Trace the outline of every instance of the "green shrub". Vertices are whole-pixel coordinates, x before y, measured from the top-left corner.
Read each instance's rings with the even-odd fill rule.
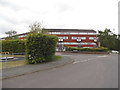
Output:
[[[69,51],[77,50],[78,51],[89,51],[93,52],[91,51],[98,52],[107,52],[108,50],[109,49],[104,47],[94,48],[83,48],[71,47],[66,47],[66,50]]]
[[[25,40],[3,40],[2,43],[2,52],[6,52],[15,53],[25,53]]]
[[[27,52],[26,59],[27,59],[29,64],[33,64],[40,63],[46,61],[48,61],[52,59],[55,53],[55,50],[57,42],[57,37],[55,36],[48,35],[37,33],[36,34],[32,34],[28,35],[26,43],[26,54]]]

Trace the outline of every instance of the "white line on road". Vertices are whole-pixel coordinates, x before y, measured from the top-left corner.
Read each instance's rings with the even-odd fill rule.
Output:
[[[81,62],[85,62],[96,59],[97,58],[108,57],[108,55],[101,55],[103,56],[98,56],[95,58],[93,58],[85,60],[79,61],[75,60],[72,64],[81,63]]]
[[[85,62],[93,59],[88,59],[86,60],[78,61],[74,61],[73,64],[80,63],[81,62]]]
[[[103,55],[101,56],[96,56],[99,57],[107,57],[109,55]]]
[[[79,63],[81,61],[74,61],[73,64]]]

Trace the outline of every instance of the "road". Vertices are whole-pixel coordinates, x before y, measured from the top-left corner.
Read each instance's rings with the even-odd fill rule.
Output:
[[[118,86],[118,55],[116,54],[104,55],[100,55],[82,54],[62,54],[65,56],[71,58],[75,60],[76,61],[72,63],[61,67],[55,68],[48,70],[42,71],[27,75],[17,77],[4,80],[3,81],[3,88],[117,88]]]

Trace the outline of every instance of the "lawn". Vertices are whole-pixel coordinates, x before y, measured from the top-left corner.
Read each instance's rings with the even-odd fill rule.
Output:
[[[20,66],[27,64],[27,60],[20,60],[18,61],[14,61],[4,62],[0,62],[0,69],[9,68]],[[54,56],[52,61],[59,60],[61,57],[62,56]],[[14,57],[24,57],[24,55],[14,55]],[[11,57],[11,55],[8,56]],[[4,57],[3,55],[2,57]]]
[[[0,69],[8,68],[15,67],[27,64],[27,61],[25,60],[21,60],[17,61],[12,61],[4,62],[0,62]],[[13,55],[15,56],[11,55],[7,55],[9,57],[26,57],[23,55]],[[3,56],[0,56],[1,57],[6,57],[6,55],[2,55]]]
[[[61,56],[55,55],[53,58],[53,60],[57,60],[61,59]]]
[[[27,61],[25,60],[18,60],[20,61],[16,61],[4,62],[0,62],[0,67],[1,65],[0,69],[8,68],[15,67],[27,64]]]

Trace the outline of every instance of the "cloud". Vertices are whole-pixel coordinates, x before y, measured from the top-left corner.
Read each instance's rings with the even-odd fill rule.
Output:
[[[13,3],[8,0],[0,0],[0,5],[6,8],[10,8],[15,11],[17,11],[21,9],[22,7],[19,6]]]
[[[36,21],[41,22],[42,20],[45,24],[47,23],[46,29],[47,28],[83,28],[91,29],[93,28],[98,29],[111,28],[115,28],[117,31],[117,3],[118,5],[117,0],[116,1],[112,0],[70,0],[0,0],[0,36],[1,38],[4,33],[4,32],[9,30],[12,29],[17,30],[19,34],[20,33],[21,33],[29,31],[29,30],[28,26]]]
[[[61,2],[58,2],[54,4],[54,8],[58,9],[57,10],[57,11],[62,12],[71,11],[72,9],[72,7],[65,3]]]

